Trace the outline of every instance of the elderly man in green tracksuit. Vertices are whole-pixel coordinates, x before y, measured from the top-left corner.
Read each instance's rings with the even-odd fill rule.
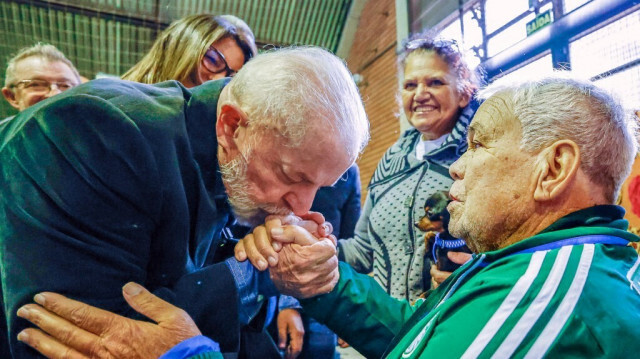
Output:
[[[281,226],[281,219],[273,219],[242,241],[243,250],[252,262],[261,257],[252,245],[266,239],[279,242],[278,263],[270,267],[270,276],[278,289],[301,299],[305,312],[324,323],[368,358],[585,357],[633,357],[640,351],[640,258],[628,244],[640,239],[626,231],[623,208],[613,205],[637,151],[634,128],[622,109],[607,93],[590,83],[558,76],[518,84],[494,83],[481,94],[485,100],[472,121],[468,134],[469,150],[449,169],[453,177],[450,233],[465,239],[476,255],[426,297],[413,305],[390,297],[370,277],[356,273],[347,264],[335,262],[335,247],[315,238],[294,223]],[[134,307],[160,324],[145,330],[140,322],[126,322],[150,338],[168,338],[177,327],[197,335],[197,328],[185,320],[185,316],[138,287],[138,296],[125,296]],[[100,318],[107,318],[111,324],[125,320],[108,317],[82,304],[48,292],[45,307],[63,317],[82,309],[82,316],[73,320],[115,349],[137,344],[100,325]],[[77,334],[77,327],[61,325],[53,314],[33,304],[27,316],[58,340],[43,336],[29,343],[87,350],[87,343],[95,340]],[[188,351],[189,339],[172,349],[172,358],[193,356],[214,358],[220,356],[197,339]],[[308,280],[310,271],[319,278],[332,278],[329,288]],[[146,346],[158,343],[147,339]]]
[[[517,85],[496,83],[480,95],[487,98],[472,121],[468,135],[469,150],[449,169],[455,181],[450,192],[453,201],[448,208],[451,214],[449,229],[452,234],[465,239],[476,255],[422,302],[412,306],[405,302],[391,300],[369,279],[340,263],[338,284],[330,293],[302,300],[305,311],[335,330],[343,338],[368,357],[410,358],[543,357],[631,357],[640,352],[640,259],[628,243],[640,240],[628,232],[623,209],[613,205],[637,151],[632,125],[621,107],[602,90],[591,84],[556,76]]]

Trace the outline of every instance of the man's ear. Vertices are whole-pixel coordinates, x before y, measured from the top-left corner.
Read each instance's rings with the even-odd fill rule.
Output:
[[[557,198],[563,194],[574,182],[580,166],[580,150],[576,143],[570,140],[560,140],[555,142],[541,152],[537,166],[537,171],[538,175],[534,195],[534,200],[539,201],[547,201]]]
[[[246,136],[247,125],[248,123],[246,114],[236,106],[232,104],[223,104],[219,111],[216,123],[216,134],[219,145],[227,156],[234,157],[239,152],[238,139]]]
[[[9,103],[11,106],[19,110],[19,106],[18,102],[15,97],[15,93],[8,88],[7,87],[3,87],[2,89],[2,93],[5,98]]]

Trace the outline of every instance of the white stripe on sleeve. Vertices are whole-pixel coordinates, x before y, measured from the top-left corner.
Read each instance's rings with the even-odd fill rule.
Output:
[[[484,349],[516,307],[529,289],[539,272],[543,261],[546,255],[547,251],[540,251],[532,254],[528,267],[524,274],[520,277],[512,289],[496,311],[488,321],[478,335],[464,353],[461,358],[476,358]]]
[[[555,340],[572,313],[582,293],[594,255],[594,244],[585,244],[580,259],[574,278],[565,296],[552,317],[538,337],[536,341],[529,350],[525,357],[526,359],[535,358],[542,358]]]
[[[511,357],[522,341],[547,307],[555,293],[563,277],[573,246],[565,246],[560,249],[550,272],[539,293],[529,306],[525,312],[493,355],[492,358],[506,358]]]

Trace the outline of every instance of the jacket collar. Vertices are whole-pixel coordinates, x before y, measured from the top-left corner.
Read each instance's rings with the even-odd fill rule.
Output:
[[[385,153],[379,163],[372,177],[369,188],[388,181],[411,171],[415,168],[424,165],[424,161],[415,157],[415,149],[417,144],[421,139],[421,133],[414,128],[410,128],[402,134],[400,138]],[[462,110],[451,133],[446,138],[441,146],[426,154],[427,158],[436,162],[440,159],[447,158],[452,158],[457,159],[466,151],[467,145],[466,138],[467,130],[473,116],[479,105],[476,101],[472,101],[469,105]]]
[[[185,120],[187,132],[191,143],[191,148],[193,152],[193,156],[198,164],[204,182],[210,195],[217,199],[226,199],[227,195],[222,182],[217,156],[218,146],[216,134],[217,108],[219,96],[222,90],[228,83],[230,79],[226,78],[219,80],[206,82],[203,84],[190,89],[184,89],[186,99],[188,98],[185,108]]]
[[[539,233],[533,236],[501,249],[484,253],[486,262],[491,262],[503,257],[507,256],[533,248],[569,238],[583,236],[600,235],[618,237],[626,240],[632,242],[640,241],[640,238],[633,234],[625,230],[628,228],[628,221],[623,218],[625,211],[622,207],[614,205],[598,205],[573,212],[561,218]]]

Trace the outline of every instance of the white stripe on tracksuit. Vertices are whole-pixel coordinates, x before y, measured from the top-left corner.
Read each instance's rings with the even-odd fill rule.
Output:
[[[581,295],[588,276],[588,273],[593,259],[595,248],[595,244],[585,244],[581,255],[579,264],[573,280],[568,290],[551,319],[530,349],[525,358],[542,358],[555,340],[567,321],[574,309]]]
[[[565,246],[560,249],[549,274],[540,291],[524,313],[492,356],[494,358],[506,358],[512,356],[515,351],[548,306],[557,289],[566,269],[573,246]],[[528,268],[520,278],[499,307],[464,353],[462,358],[475,358],[479,356],[513,312],[531,286],[538,275],[547,251],[533,252]],[[542,357],[549,348],[565,324],[576,305],[584,286],[594,253],[594,244],[585,244],[581,255],[576,274],[568,290],[551,319],[528,352],[526,358],[535,358]]]
[[[497,310],[485,325],[478,335],[464,353],[461,358],[476,358],[484,349],[520,302],[529,289],[539,272],[543,261],[548,251],[533,252],[528,268],[519,279]]]
[[[573,246],[565,246],[560,249],[552,268],[542,288],[536,297],[499,347],[491,358],[506,358],[511,357],[517,348],[547,307],[555,293],[563,277]]]

